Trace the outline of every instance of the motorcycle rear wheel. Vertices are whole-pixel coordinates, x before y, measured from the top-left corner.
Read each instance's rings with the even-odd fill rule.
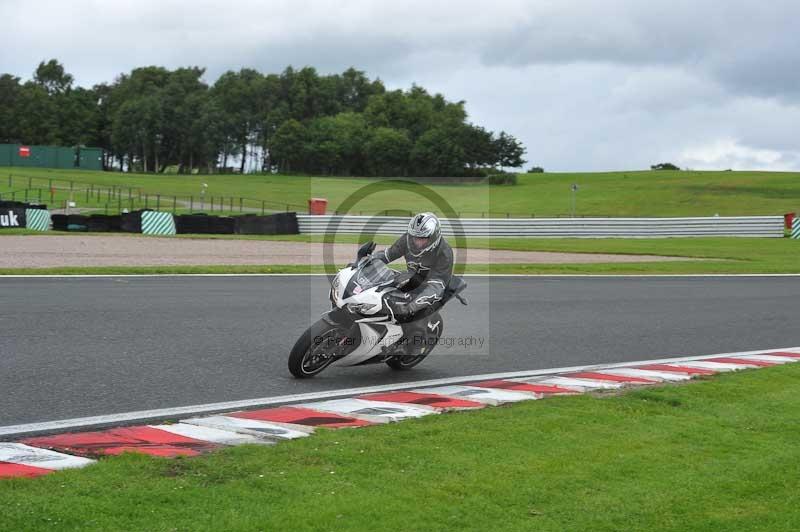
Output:
[[[401,371],[410,369],[422,362],[427,357],[427,353],[419,355],[398,355],[386,360],[386,364],[392,369]],[[431,351],[427,347],[426,351]]]
[[[401,355],[397,355],[386,360],[386,363],[391,369],[401,371],[408,370],[414,367],[423,361],[430,353],[434,348],[436,344],[435,342],[441,335],[443,331],[443,326],[441,323],[441,318],[439,318],[440,325],[437,328],[437,335],[432,335],[427,337],[428,342],[423,349],[421,353],[409,355],[407,354]]]

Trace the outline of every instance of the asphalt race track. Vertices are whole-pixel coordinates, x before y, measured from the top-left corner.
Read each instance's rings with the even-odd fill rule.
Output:
[[[800,279],[795,277],[589,278],[524,277],[468,277],[468,308],[453,300],[444,311],[446,345],[440,345],[429,359],[410,372],[395,372],[383,365],[330,369],[313,380],[295,381],[286,370],[286,357],[297,337],[327,306],[328,281],[322,276],[242,277],[0,278],[0,426],[105,414],[465,375],[795,346],[800,345],[794,313],[800,296]]]

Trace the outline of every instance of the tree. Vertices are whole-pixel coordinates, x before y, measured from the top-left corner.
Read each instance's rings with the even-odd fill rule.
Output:
[[[384,93],[385,89],[382,82],[378,80],[371,82],[364,72],[351,67],[339,76],[334,76],[338,83],[338,99],[341,105],[342,109],[360,113],[364,111],[367,106],[371,96]]]
[[[207,92],[197,92],[189,96],[185,104],[189,123],[183,137],[181,163],[181,172],[185,164],[188,168],[188,173],[192,174],[195,167],[206,166],[209,172],[216,166],[216,161],[224,143],[224,133],[221,126],[224,122],[223,114]]]
[[[498,162],[498,155],[493,134],[482,127],[468,124],[458,126],[460,144],[464,150],[466,156],[467,164],[473,168],[495,166]]]
[[[14,143],[21,142],[19,122],[18,118],[22,95],[22,87],[20,83],[20,78],[7,74],[0,75],[0,143]]]
[[[413,148],[410,156],[412,166],[416,175],[423,176],[457,176],[463,173],[466,162],[466,157],[462,148],[458,143],[452,131],[439,128],[435,128],[426,132],[418,139]]]
[[[112,137],[114,144],[118,146],[121,152],[139,156],[141,161],[141,170],[147,173],[150,169],[159,170],[159,156],[161,140],[160,132],[163,126],[163,112],[160,101],[153,95],[147,95],[139,98],[127,101],[121,106],[116,115],[114,122],[114,132]],[[148,163],[148,160],[154,161],[152,165]]]
[[[54,102],[43,87],[33,82],[28,82],[23,85],[15,115],[18,126],[18,136],[20,142],[32,144],[56,144],[58,139],[58,130],[57,109]]]
[[[289,119],[282,124],[271,138],[269,148],[271,160],[276,163],[281,171],[288,172],[300,166],[302,163],[307,135],[305,127],[298,121],[294,119]]]
[[[501,168],[506,167],[513,167],[515,168],[523,166],[526,161],[522,157],[526,151],[522,144],[514,137],[504,132],[501,132],[495,142],[498,163]]]
[[[651,170],[668,170],[679,171],[680,169],[679,167],[671,163],[667,162],[658,164],[651,166]]]
[[[64,67],[56,59],[52,59],[47,62],[40,62],[33,76],[33,81],[38,85],[45,89],[49,95],[60,94],[69,91],[74,80],[73,76],[65,72]]]
[[[105,165],[159,172],[168,165],[177,165],[180,173],[205,166],[212,172],[219,162],[227,168],[229,158],[238,158],[239,171],[244,172],[252,160],[252,168],[303,171],[313,173],[392,175],[454,175],[494,165],[521,166],[524,147],[513,137],[502,132],[500,136],[468,122],[464,101],[451,101],[420,86],[387,92],[380,79],[371,80],[364,72],[351,67],[339,74],[320,75],[312,66],[265,75],[249,68],[223,73],[210,88],[202,79],[206,70],[197,66],[171,70],[157,66],[142,66],[91,88],[73,87],[73,78],[56,59],[40,62],[31,81],[24,83],[10,74],[0,75],[0,142],[100,146],[106,151]]]
[[[62,93],[51,97],[55,106],[58,125],[56,144],[71,146],[88,145],[95,139],[95,132],[99,129],[100,115],[97,94],[91,89],[86,89],[79,87],[66,93]]]
[[[364,157],[364,145],[367,141],[368,133],[365,119],[359,113],[346,112],[332,117],[326,116],[313,120],[309,125],[305,153],[309,169],[313,172],[319,172],[327,174],[363,175],[365,170]]]
[[[383,176],[403,176],[407,174],[412,144],[407,134],[403,131],[385,127],[380,127],[370,131],[370,137],[365,146],[365,155],[370,175]]]
[[[178,164],[181,172],[187,164],[191,169],[194,165],[193,143],[196,139],[190,138],[197,119],[208,99],[208,87],[201,79],[205,69],[198,67],[190,68],[180,68],[171,72],[165,86],[157,92],[163,112],[163,123],[161,149],[161,154],[164,165]]]
[[[244,172],[248,154],[248,146],[256,142],[258,138],[258,131],[260,124],[259,94],[263,77],[260,73],[252,69],[242,69],[238,72],[228,71],[219,78],[213,87],[212,96],[226,116],[226,120],[222,126],[228,140],[223,157],[223,165],[227,164],[227,155],[240,155],[240,173]]]

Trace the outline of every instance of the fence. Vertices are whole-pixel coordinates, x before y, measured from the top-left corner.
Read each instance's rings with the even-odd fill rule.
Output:
[[[305,210],[307,206],[270,200],[212,194],[182,195],[157,194],[146,192],[137,187],[121,185],[100,185],[72,180],[67,180],[45,177],[36,177],[10,174],[0,179],[0,200],[47,203],[54,212],[77,212],[113,214],[140,209],[149,209],[169,211],[174,214],[183,213],[204,212],[234,214],[264,214]]]
[[[491,218],[442,219],[442,231],[447,236],[492,237],[542,237],[597,238],[623,237],[628,238],[724,236],[747,237],[784,237],[783,216],[746,216],[742,217],[647,218],[525,218],[513,219]],[[333,216],[297,215],[300,233],[320,234],[330,232],[349,234],[400,234],[405,231],[408,221],[407,217]]]
[[[14,144],[0,144],[0,166],[34,167],[68,169],[79,168],[89,170],[103,170],[103,150],[99,148],[26,145]]]

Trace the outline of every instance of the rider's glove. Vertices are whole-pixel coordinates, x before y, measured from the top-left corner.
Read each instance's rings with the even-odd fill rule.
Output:
[[[394,316],[395,320],[399,323],[404,323],[412,320],[414,311],[410,297],[407,293],[393,293],[386,296],[385,301]]]

